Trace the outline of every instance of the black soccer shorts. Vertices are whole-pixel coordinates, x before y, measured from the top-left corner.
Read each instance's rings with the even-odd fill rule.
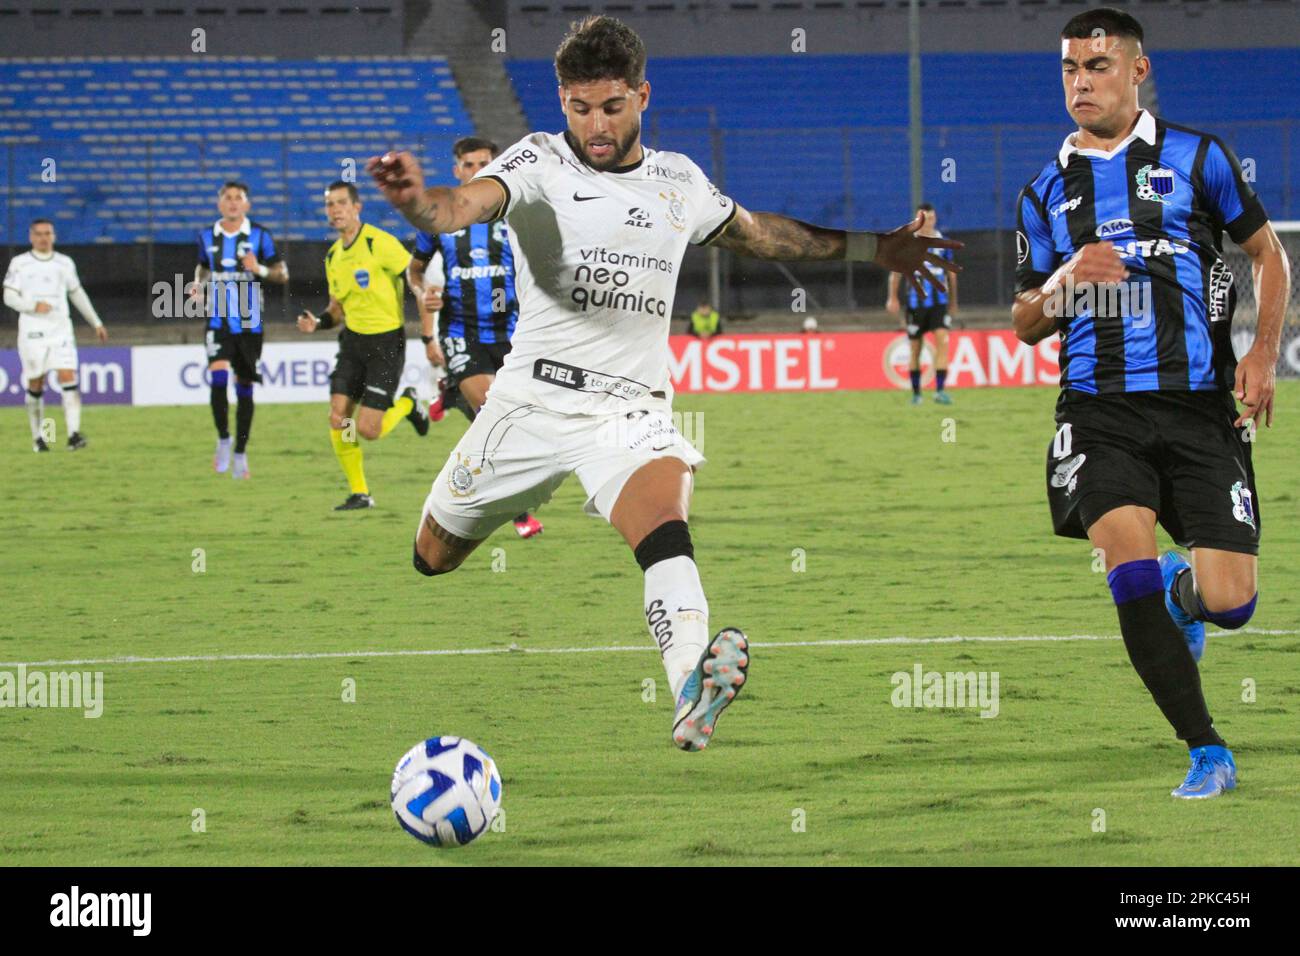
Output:
[[[1160,523],[1181,548],[1204,547],[1257,555],[1261,525],[1260,508],[1251,459],[1253,429],[1233,426],[1238,414],[1230,391],[1155,391],[1094,395],[1064,388],[1056,407],[1057,432],[1047,455],[1047,490],[1055,533],[1064,537],[1087,538],[1086,529],[1106,512],[1123,505],[1140,505],[1154,510]]]
[[[916,309],[908,309],[907,316],[907,332],[909,339],[920,339],[928,332],[933,332],[941,329],[946,330],[951,327],[951,319],[947,312],[948,307],[945,303],[928,307]]]
[[[238,381],[261,383],[263,379],[257,370],[263,347],[263,333],[244,331],[234,333],[224,326],[217,329],[207,328],[205,335],[205,344],[209,365],[218,361],[228,361]]]
[[[369,334],[356,333],[345,327],[340,333],[335,367],[330,377],[331,394],[342,394],[364,406],[381,410],[387,410],[392,404],[404,370],[406,345],[404,331],[400,328],[381,333]]]
[[[458,388],[461,381],[482,374],[494,375],[499,371],[511,349],[511,342],[487,343],[461,337],[445,335],[440,340],[446,361],[448,374],[453,388]]]

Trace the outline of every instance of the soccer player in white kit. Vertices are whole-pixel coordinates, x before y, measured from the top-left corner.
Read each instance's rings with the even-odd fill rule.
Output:
[[[560,101],[568,126],[563,134],[533,133],[508,149],[463,186],[425,188],[418,162],[407,152],[374,157],[367,167],[386,196],[417,229],[440,234],[504,217],[515,258],[519,316],[512,347],[482,409],[433,484],[416,534],[414,564],[426,576],[451,572],[500,524],[543,503],[569,474],[576,473],[588,495],[585,511],[607,519],[627,541],[645,575],[645,620],[660,650],[676,704],[671,737],[682,750],[701,750],[708,744],[719,715],[745,683],[748,661],[747,637],[732,627],[708,637],[709,608],[696,566],[687,521],[694,470],[704,459],[673,426],[667,340],[678,273],[688,244],[713,244],[759,258],[868,260],[916,280],[926,261],[954,272],[960,267],[927,251],[927,245],[959,248],[961,243],[916,237],[922,219],[883,235],[824,229],[775,214],[750,213],[719,192],[686,155],[642,147],[639,120],[649,101],[645,48],[636,33],[612,17],[592,16],[574,25],[555,56]]]
[[[100,343],[107,341],[107,331],[80,283],[74,262],[67,256],[54,251],[55,229],[48,219],[35,219],[28,231],[32,249],[15,257],[10,263],[3,282],[4,303],[19,313],[18,347],[24,380],[27,386],[26,403],[35,452],[45,452],[51,450],[42,432],[44,379],[52,369],[56,371],[61,390],[69,451],[83,448],[88,444],[80,430],[81,409],[76,342],[68,306],[69,300],[93,328]]]

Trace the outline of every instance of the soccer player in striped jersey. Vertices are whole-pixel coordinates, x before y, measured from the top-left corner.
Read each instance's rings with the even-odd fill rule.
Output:
[[[910,349],[909,368],[912,391],[912,405],[921,404],[921,356],[926,332],[933,333],[935,347],[936,403],[951,404],[952,398],[945,390],[948,367],[948,332],[957,310],[957,275],[947,277],[946,290],[943,282],[945,274],[941,267],[927,264],[926,275],[908,285],[906,318],[900,316],[901,326],[907,331]],[[937,228],[937,215],[932,204],[923,201],[915,210],[924,220],[918,235],[942,237]],[[901,277],[897,272],[889,275],[886,309],[892,314],[899,314],[901,310],[898,292]],[[952,250],[936,246],[930,251],[951,261]]]
[[[287,265],[277,253],[271,233],[261,224],[247,218],[250,202],[247,184],[231,180],[222,185],[217,196],[220,219],[199,234],[194,294],[207,294],[208,318],[205,337],[210,383],[210,404],[218,438],[213,462],[216,473],[230,472],[234,479],[250,478],[246,451],[254,413],[254,384],[262,381],[257,367],[261,356],[263,337],[262,313],[264,305],[261,282],[288,283]],[[228,420],[228,383],[233,367],[237,400],[235,437],[233,442],[234,464],[231,468],[232,443]]]
[[[1088,539],[1102,551],[1128,657],[1160,709],[1190,752],[1191,767],[1175,798],[1210,798],[1236,786],[1236,763],[1207,711],[1198,669],[1206,620],[1228,630],[1245,625],[1256,607],[1260,508],[1250,456],[1256,421],[1271,425],[1275,371],[1290,271],[1283,248],[1230,148],[1213,135],[1169,123],[1138,107],[1138,89],[1151,70],[1138,21],[1114,8],[1094,8],[1069,20],[1061,35],[1065,107],[1079,127],[1018,197],[1018,261],[1013,323],[1019,339],[1031,344],[1059,332],[1062,387],[1056,410],[1057,431],[1047,459],[1048,496],[1056,534]],[[1251,257],[1259,312],[1254,344],[1238,362],[1230,336],[1235,299],[1232,274],[1221,255],[1225,230]],[[1194,568],[1176,551],[1157,561],[1157,520],[1180,546],[1191,549]]]
[[[484,403],[497,371],[503,366],[518,315],[513,258],[504,222],[476,223],[450,234],[417,233],[415,248],[406,277],[421,304],[422,339],[431,363],[445,366],[449,374],[429,412],[431,418],[440,419],[449,392],[459,395],[455,403],[472,422]],[[453,143],[453,175],[462,186],[499,155],[499,148],[491,140],[466,136]],[[522,539],[542,533],[542,523],[526,511],[513,518],[514,527]],[[434,338],[434,313],[438,314],[437,342]]]
[[[750,213],[716,188],[688,155],[644,146],[640,121],[650,99],[645,46],[633,30],[611,17],[593,16],[575,24],[556,54],[557,95],[567,122],[562,133],[532,132],[462,186],[425,188],[418,161],[407,152],[373,157],[367,167],[386,196],[418,230],[450,234],[475,223],[506,222],[514,256],[520,305],[517,334],[485,404],[433,483],[415,535],[413,565],[428,577],[452,572],[497,528],[523,508],[541,504],[573,473],[586,490],[586,513],[603,517],[623,536],[644,576],[643,618],[658,648],[675,702],[670,739],[684,751],[701,751],[713,737],[717,719],[746,683],[749,660],[746,635],[728,627],[709,637],[709,607],[697,569],[687,518],[695,468],[705,460],[672,423],[668,336],[678,276],[688,245],[714,245],[761,259],[867,261],[911,275],[928,262],[943,265],[927,248],[961,243],[916,237],[917,222],[882,235],[822,228],[774,213]]]
[[[386,436],[405,418],[420,436],[427,434],[429,421],[410,386],[397,396],[405,361],[406,343],[404,331],[404,277],[411,255],[396,237],[361,220],[362,205],[355,184],[337,180],[325,190],[325,213],[339,237],[326,253],[325,261],[330,298],[318,316],[305,309],[297,318],[298,329],[307,333],[341,324],[336,364],[330,378],[330,434],[332,446],[349,485],[350,495],[334,511],[364,510],[374,507],[363,467],[363,452],[357,436],[373,441]]]
[[[87,441],[81,432],[81,398],[78,379],[79,368],[75,336],[68,307],[69,300],[93,328],[100,343],[107,341],[107,332],[81,284],[73,259],[54,251],[56,235],[53,224],[47,219],[35,219],[29,229],[30,251],[14,257],[7,269],[3,284],[4,303],[19,313],[18,346],[23,378],[27,387],[26,403],[35,453],[50,451],[43,429],[43,396],[46,377],[51,370],[56,371],[61,391],[69,451],[86,447]]]

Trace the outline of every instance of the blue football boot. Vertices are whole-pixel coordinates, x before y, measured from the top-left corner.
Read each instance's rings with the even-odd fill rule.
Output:
[[[1203,654],[1205,646],[1205,631],[1203,622],[1194,619],[1174,602],[1172,595],[1172,588],[1179,573],[1185,569],[1190,569],[1189,563],[1177,551],[1167,551],[1159,561],[1164,587],[1164,595],[1165,605],[1171,618],[1183,633],[1189,650],[1195,660],[1199,662]]]
[[[1191,767],[1182,785],[1171,792],[1171,796],[1188,799],[1214,798],[1226,790],[1236,789],[1236,768],[1232,753],[1225,747],[1212,745],[1190,749]]]

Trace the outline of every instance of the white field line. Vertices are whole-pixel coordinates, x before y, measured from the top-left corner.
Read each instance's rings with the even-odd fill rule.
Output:
[[[135,656],[18,662],[0,662],[0,668],[65,667],[95,665],[215,663],[376,658],[458,656],[516,654],[570,654],[656,651],[655,647],[647,641],[645,645],[554,648],[526,648],[515,645],[504,648],[417,649],[411,650],[363,650],[346,652],[250,653],[148,657]],[[974,636],[958,635],[943,637],[919,638],[903,636],[877,638],[774,642],[750,642],[756,648],[850,647],[976,643],[1029,643],[1120,640],[1119,635],[1075,635]],[[1207,635],[1247,634],[1281,636],[1300,636],[1300,630],[1243,628],[1237,631],[1210,631]]]

